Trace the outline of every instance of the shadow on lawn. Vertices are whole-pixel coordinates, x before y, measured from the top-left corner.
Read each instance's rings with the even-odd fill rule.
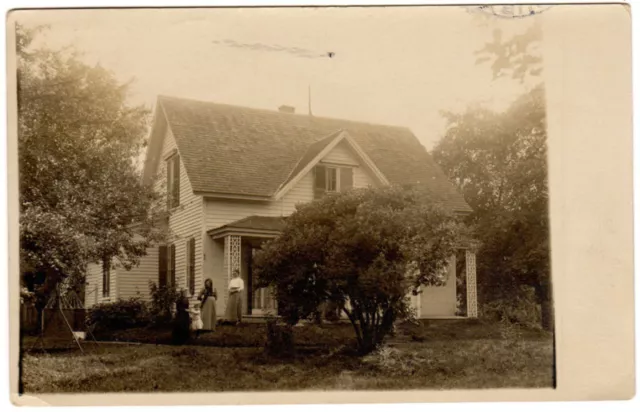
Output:
[[[551,335],[543,330],[511,326],[507,328],[502,324],[475,319],[449,320],[422,320],[416,323],[407,322],[399,324],[395,335],[388,338],[387,342],[392,345],[415,342],[428,342],[466,340],[505,340],[505,330],[515,331],[523,340],[542,340],[549,339]],[[315,324],[307,324],[293,328],[295,345],[298,351],[314,351],[340,347],[352,347],[355,343],[355,335],[350,323],[326,323],[321,325]],[[218,347],[256,348],[266,346],[266,325],[259,323],[246,323],[235,326],[225,325],[219,326],[215,332],[206,332],[197,337],[193,336],[186,345]],[[99,334],[97,338],[102,341],[129,342],[163,345],[171,345],[171,329],[153,327],[122,330]]]

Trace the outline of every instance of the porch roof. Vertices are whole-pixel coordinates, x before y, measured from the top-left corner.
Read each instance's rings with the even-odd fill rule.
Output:
[[[284,227],[285,223],[285,218],[280,216],[279,217],[257,216],[249,216],[247,217],[207,231],[208,235],[215,239],[230,235],[252,236],[259,237],[274,237],[280,234]]]

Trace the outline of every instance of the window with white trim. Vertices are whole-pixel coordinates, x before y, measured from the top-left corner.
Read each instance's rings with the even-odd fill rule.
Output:
[[[353,188],[353,168],[349,167],[333,166],[319,165],[314,168],[315,178],[314,190],[315,198],[321,197],[328,192],[343,192]]]

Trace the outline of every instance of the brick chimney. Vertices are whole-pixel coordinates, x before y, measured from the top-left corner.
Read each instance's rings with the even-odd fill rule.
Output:
[[[282,105],[278,108],[279,112],[284,113],[294,114],[295,112],[295,108],[291,106],[286,105]]]

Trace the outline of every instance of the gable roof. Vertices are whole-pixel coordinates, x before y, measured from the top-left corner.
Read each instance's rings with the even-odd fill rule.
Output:
[[[291,181],[310,163],[326,149],[333,142],[340,136],[342,130],[338,131],[330,134],[326,137],[319,140],[311,144],[304,154],[300,159],[285,182],[281,185],[284,186]]]
[[[332,141],[332,137],[341,130],[347,131],[349,136],[384,175],[389,182],[395,184],[422,184],[439,199],[455,211],[471,211],[469,206],[455,189],[411,131],[405,127],[388,126],[249,108],[163,96],[159,96],[156,111],[156,121],[161,127],[166,122],[174,137],[185,168],[194,192],[199,194],[248,196],[269,199],[301,168]],[[153,139],[160,139],[161,133],[152,133],[148,152],[152,153]],[[144,167],[151,168],[151,163],[159,160],[152,158]]]

